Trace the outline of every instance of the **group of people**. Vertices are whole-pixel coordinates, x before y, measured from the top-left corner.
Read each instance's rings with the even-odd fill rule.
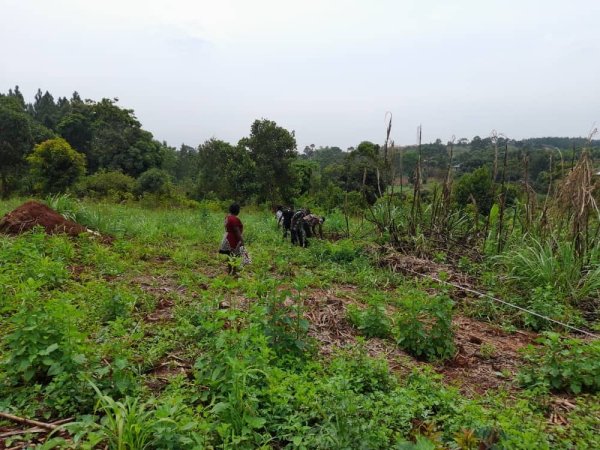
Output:
[[[323,231],[322,226],[326,218],[311,213],[309,209],[301,209],[295,210],[290,207],[277,206],[276,215],[278,227],[282,227],[283,231],[283,238],[287,239],[288,234],[290,235],[292,244],[304,247],[308,246],[308,238],[315,236],[323,239]],[[237,204],[232,204],[229,208],[229,213],[226,217],[224,222],[225,232],[219,249],[219,253],[231,256],[241,257],[242,264],[250,262],[250,258],[244,246],[243,229],[243,225],[238,216],[240,212],[240,206]],[[230,258],[228,265],[228,273],[235,274],[235,266]]]
[[[308,238],[315,236],[323,239],[323,230],[322,228],[325,218],[311,213],[308,208],[295,210],[291,207],[277,206],[276,213],[277,225],[283,228],[283,238],[286,239],[289,233],[292,245],[298,245],[305,248],[308,244]]]

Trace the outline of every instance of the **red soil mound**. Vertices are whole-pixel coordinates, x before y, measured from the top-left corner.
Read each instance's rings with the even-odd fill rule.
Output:
[[[0,219],[0,233],[16,235],[32,229],[36,226],[42,226],[48,234],[59,233],[65,233],[71,236],[76,236],[82,233],[90,232],[87,228],[75,222],[67,220],[61,215],[47,206],[37,201],[28,201]]]

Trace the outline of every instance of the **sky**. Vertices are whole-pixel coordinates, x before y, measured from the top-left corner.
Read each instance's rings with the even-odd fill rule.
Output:
[[[386,114],[393,114],[392,139],[399,145],[414,144],[418,124],[422,125],[424,141],[490,135],[492,129],[514,139],[549,136],[585,136],[600,118],[600,0],[295,0],[168,0],[0,0],[0,93],[18,85],[29,102],[39,87],[57,98],[78,91],[84,99],[118,98],[121,106],[134,109],[139,120],[157,139],[178,147],[181,143],[196,146],[213,137],[234,143],[249,134],[252,121],[265,117],[295,132],[300,151],[305,145],[351,147],[366,139],[380,144],[385,140]]]

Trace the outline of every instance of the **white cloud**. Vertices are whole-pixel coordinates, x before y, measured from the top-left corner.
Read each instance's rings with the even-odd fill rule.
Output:
[[[389,110],[395,113],[394,137],[397,142],[414,142],[414,127],[421,122],[431,138],[483,134],[494,128],[516,136],[582,134],[600,114],[599,64],[600,30],[595,24],[600,14],[600,2],[592,0],[502,1],[366,0],[277,1],[107,0],[100,2],[73,0],[0,0],[3,25],[0,29],[1,63],[0,92],[18,83],[30,98],[38,87],[50,90],[56,97],[77,90],[86,98],[119,97],[124,106],[134,108],[145,126],[159,138],[177,144],[184,141],[194,145],[214,135],[234,142],[246,133],[253,119],[267,116],[295,130],[301,146],[308,143],[350,146],[364,139],[382,140],[384,113]]]

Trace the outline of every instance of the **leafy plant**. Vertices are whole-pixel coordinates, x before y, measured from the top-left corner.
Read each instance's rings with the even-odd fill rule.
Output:
[[[494,198],[494,194],[490,171],[487,167],[481,167],[470,173],[464,174],[456,183],[454,187],[454,197],[459,206],[464,207],[474,201],[477,208],[482,214],[488,214],[492,206]]]
[[[61,138],[47,140],[35,146],[34,151],[26,158],[30,165],[32,175],[37,181],[37,188],[43,192],[47,192],[54,193],[63,191],[85,174],[86,159],[85,155],[74,150],[66,140]]]
[[[600,392],[600,341],[596,340],[587,342],[577,339],[562,338],[558,333],[546,332],[539,340],[541,347],[528,347],[525,352],[525,358],[529,365],[520,372],[519,377],[522,384],[528,387],[542,385],[556,391],[566,391],[576,394],[583,392]]]
[[[65,373],[74,373],[86,360],[84,354],[83,335],[76,330],[73,319],[77,317],[77,312],[74,307],[64,301],[54,300],[43,305],[22,309],[9,320],[14,330],[5,337],[5,344],[8,350],[7,357],[2,363],[9,377],[20,378],[24,383],[43,382],[49,382],[53,377]]]
[[[376,337],[385,338],[390,335],[391,328],[391,324],[386,312],[385,306],[378,303],[371,303],[366,309],[361,310],[355,305],[351,305],[348,309],[348,317],[351,323],[366,337]]]
[[[482,358],[487,360],[493,358],[496,354],[496,349],[494,345],[490,343],[486,342],[485,342],[480,345],[479,353]]]
[[[134,178],[119,171],[108,171],[102,170],[84,178],[75,186],[75,190],[79,196],[86,196],[94,198],[102,198],[109,197],[117,201],[132,199],[132,194],[136,186],[136,182]]]
[[[335,244],[328,242],[319,242],[318,244],[311,247],[310,251],[319,262],[328,261],[342,264],[351,262],[360,257],[362,253],[362,249],[356,245],[352,240],[339,240]]]
[[[309,323],[303,316],[304,310],[302,300],[299,295],[293,295],[288,291],[284,291],[280,293],[269,293],[263,298],[264,306],[263,330],[268,339],[269,345],[274,348],[277,353],[281,355],[301,355],[309,349],[308,331],[309,327]]]
[[[83,440],[91,449],[102,443],[107,444],[109,448],[116,450],[143,450],[152,446],[154,442],[154,433],[160,424],[166,423],[174,424],[174,419],[157,416],[151,402],[140,402],[140,399],[127,396],[121,401],[116,401],[111,397],[104,394],[92,382],[92,386],[98,397],[95,413],[101,412],[102,416],[99,423],[87,420],[68,425],[69,430],[75,434],[75,441]]]
[[[429,360],[439,359],[444,360],[454,356],[455,348],[453,340],[452,319],[452,301],[446,297],[438,296],[427,301],[415,299],[406,303],[407,310],[400,314],[397,320],[395,329],[397,342],[399,346],[418,357],[422,357]]]

